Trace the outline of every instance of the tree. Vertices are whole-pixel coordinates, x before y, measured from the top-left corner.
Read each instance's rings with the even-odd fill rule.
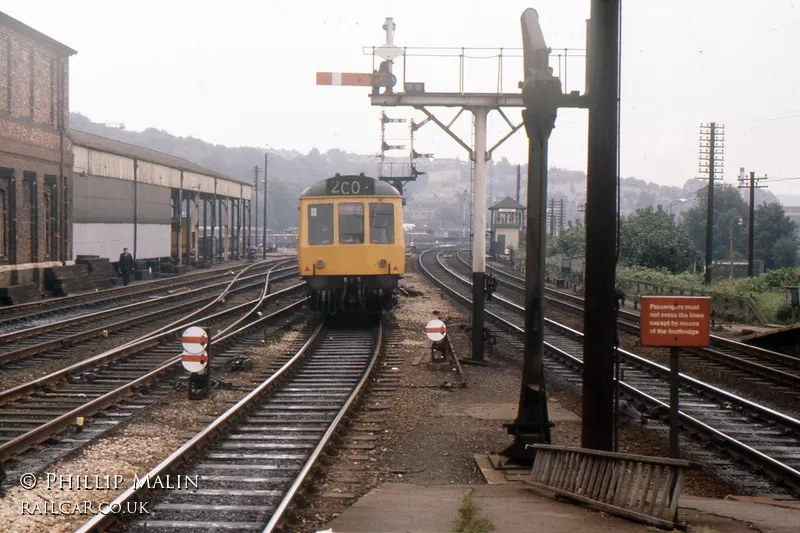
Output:
[[[576,225],[562,229],[559,234],[553,238],[548,236],[547,241],[547,256],[555,255],[576,256],[585,255],[585,245],[586,239],[585,228],[581,223]]]
[[[672,216],[664,211],[660,205],[655,210],[651,207],[640,209],[623,220],[621,227],[620,244],[620,252],[622,263],[628,266],[642,266],[652,268],[665,268],[674,273],[685,271],[692,265],[695,259],[696,252],[692,243],[684,228],[675,226]]]
[[[791,267],[795,266],[798,248],[797,223],[786,216],[782,205],[774,201],[773,203],[757,205],[755,212],[754,245],[754,259],[760,259],[764,261],[765,269],[769,270],[779,268],[784,266]]]
[[[745,258],[747,254],[747,228],[748,206],[739,193],[738,189],[726,184],[717,184],[714,190],[714,216],[712,236],[712,259],[728,259],[730,255],[730,239],[731,221],[741,216],[744,223],[741,227],[734,223],[733,233],[734,241],[734,258]],[[682,213],[681,220],[684,227],[701,259],[705,256],[708,191],[707,187],[697,193],[698,200],[696,204]]]

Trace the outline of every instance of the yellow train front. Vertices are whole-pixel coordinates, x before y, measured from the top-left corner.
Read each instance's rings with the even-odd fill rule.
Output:
[[[301,276],[307,282],[314,310],[328,315],[358,311],[374,312],[392,308],[397,301],[398,281],[404,271],[405,253],[402,220],[402,199],[400,193],[389,184],[363,175],[343,177],[336,173],[335,177],[320,181],[309,187],[300,196],[298,250],[298,263]]]

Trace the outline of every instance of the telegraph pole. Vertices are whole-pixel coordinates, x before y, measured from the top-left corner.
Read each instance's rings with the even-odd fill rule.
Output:
[[[705,283],[710,285],[712,277],[712,271],[711,267],[712,261],[713,234],[714,182],[717,178],[717,174],[722,174],[724,155],[724,126],[711,122],[708,126],[702,125],[700,139],[700,172],[708,172],[708,192],[706,239],[705,262]]]
[[[264,162],[264,190],[263,223],[263,253],[262,258],[266,260],[267,240],[266,236],[267,222],[267,188],[268,171],[267,173],[268,165],[268,155],[269,154],[265,153]]]
[[[767,177],[761,178],[755,178],[755,172],[750,171],[749,180],[749,186],[745,179],[744,168],[741,167],[738,188],[744,188],[749,187],[750,191],[749,204],[748,237],[748,277],[754,277],[754,230],[755,208],[755,188],[766,188],[766,186],[757,186],[760,179],[767,179]]]
[[[521,165],[517,165],[516,184],[516,200],[518,204],[520,200],[521,176]]]
[[[255,185],[254,192],[253,201],[255,205],[255,214],[254,218],[255,230],[255,237],[253,241],[257,246],[258,238],[258,184],[259,178],[258,178],[260,170],[256,165],[253,169],[254,173],[254,177]],[[249,255],[249,249],[248,251],[248,257]]]

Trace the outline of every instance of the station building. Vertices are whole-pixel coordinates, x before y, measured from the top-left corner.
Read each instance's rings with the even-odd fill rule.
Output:
[[[143,147],[75,130],[70,130],[74,155],[72,201],[73,258],[79,255],[94,255],[116,261],[124,246],[138,260],[168,258],[179,265],[190,261],[200,267],[245,256],[252,243],[248,242],[252,186],[245,181],[223,175],[186,160]]]
[[[97,256],[115,262],[125,246],[138,261],[157,260],[202,267],[230,259],[243,258],[254,243],[249,242],[252,185],[182,159],[142,147],[69,129],[69,58],[77,52],[0,11],[0,300],[13,303],[39,298],[45,289],[45,277],[57,270],[73,268],[77,256]]]
[[[0,288],[23,284],[34,285],[40,284],[40,274],[43,267],[61,264],[70,258],[71,242],[69,227],[69,193],[72,165],[72,147],[68,134],[69,96],[68,92],[69,58],[75,51],[0,11]]]

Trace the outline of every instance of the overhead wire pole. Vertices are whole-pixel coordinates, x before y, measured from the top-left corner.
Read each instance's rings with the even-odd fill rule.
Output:
[[[766,188],[766,186],[758,186],[757,184],[760,179],[767,179],[767,177],[761,178],[755,178],[755,172],[749,172],[749,185],[747,185],[744,173],[744,168],[741,168],[738,188],[742,188],[749,187],[749,208],[748,231],[748,277],[754,277],[754,232],[755,210],[755,188]]]

